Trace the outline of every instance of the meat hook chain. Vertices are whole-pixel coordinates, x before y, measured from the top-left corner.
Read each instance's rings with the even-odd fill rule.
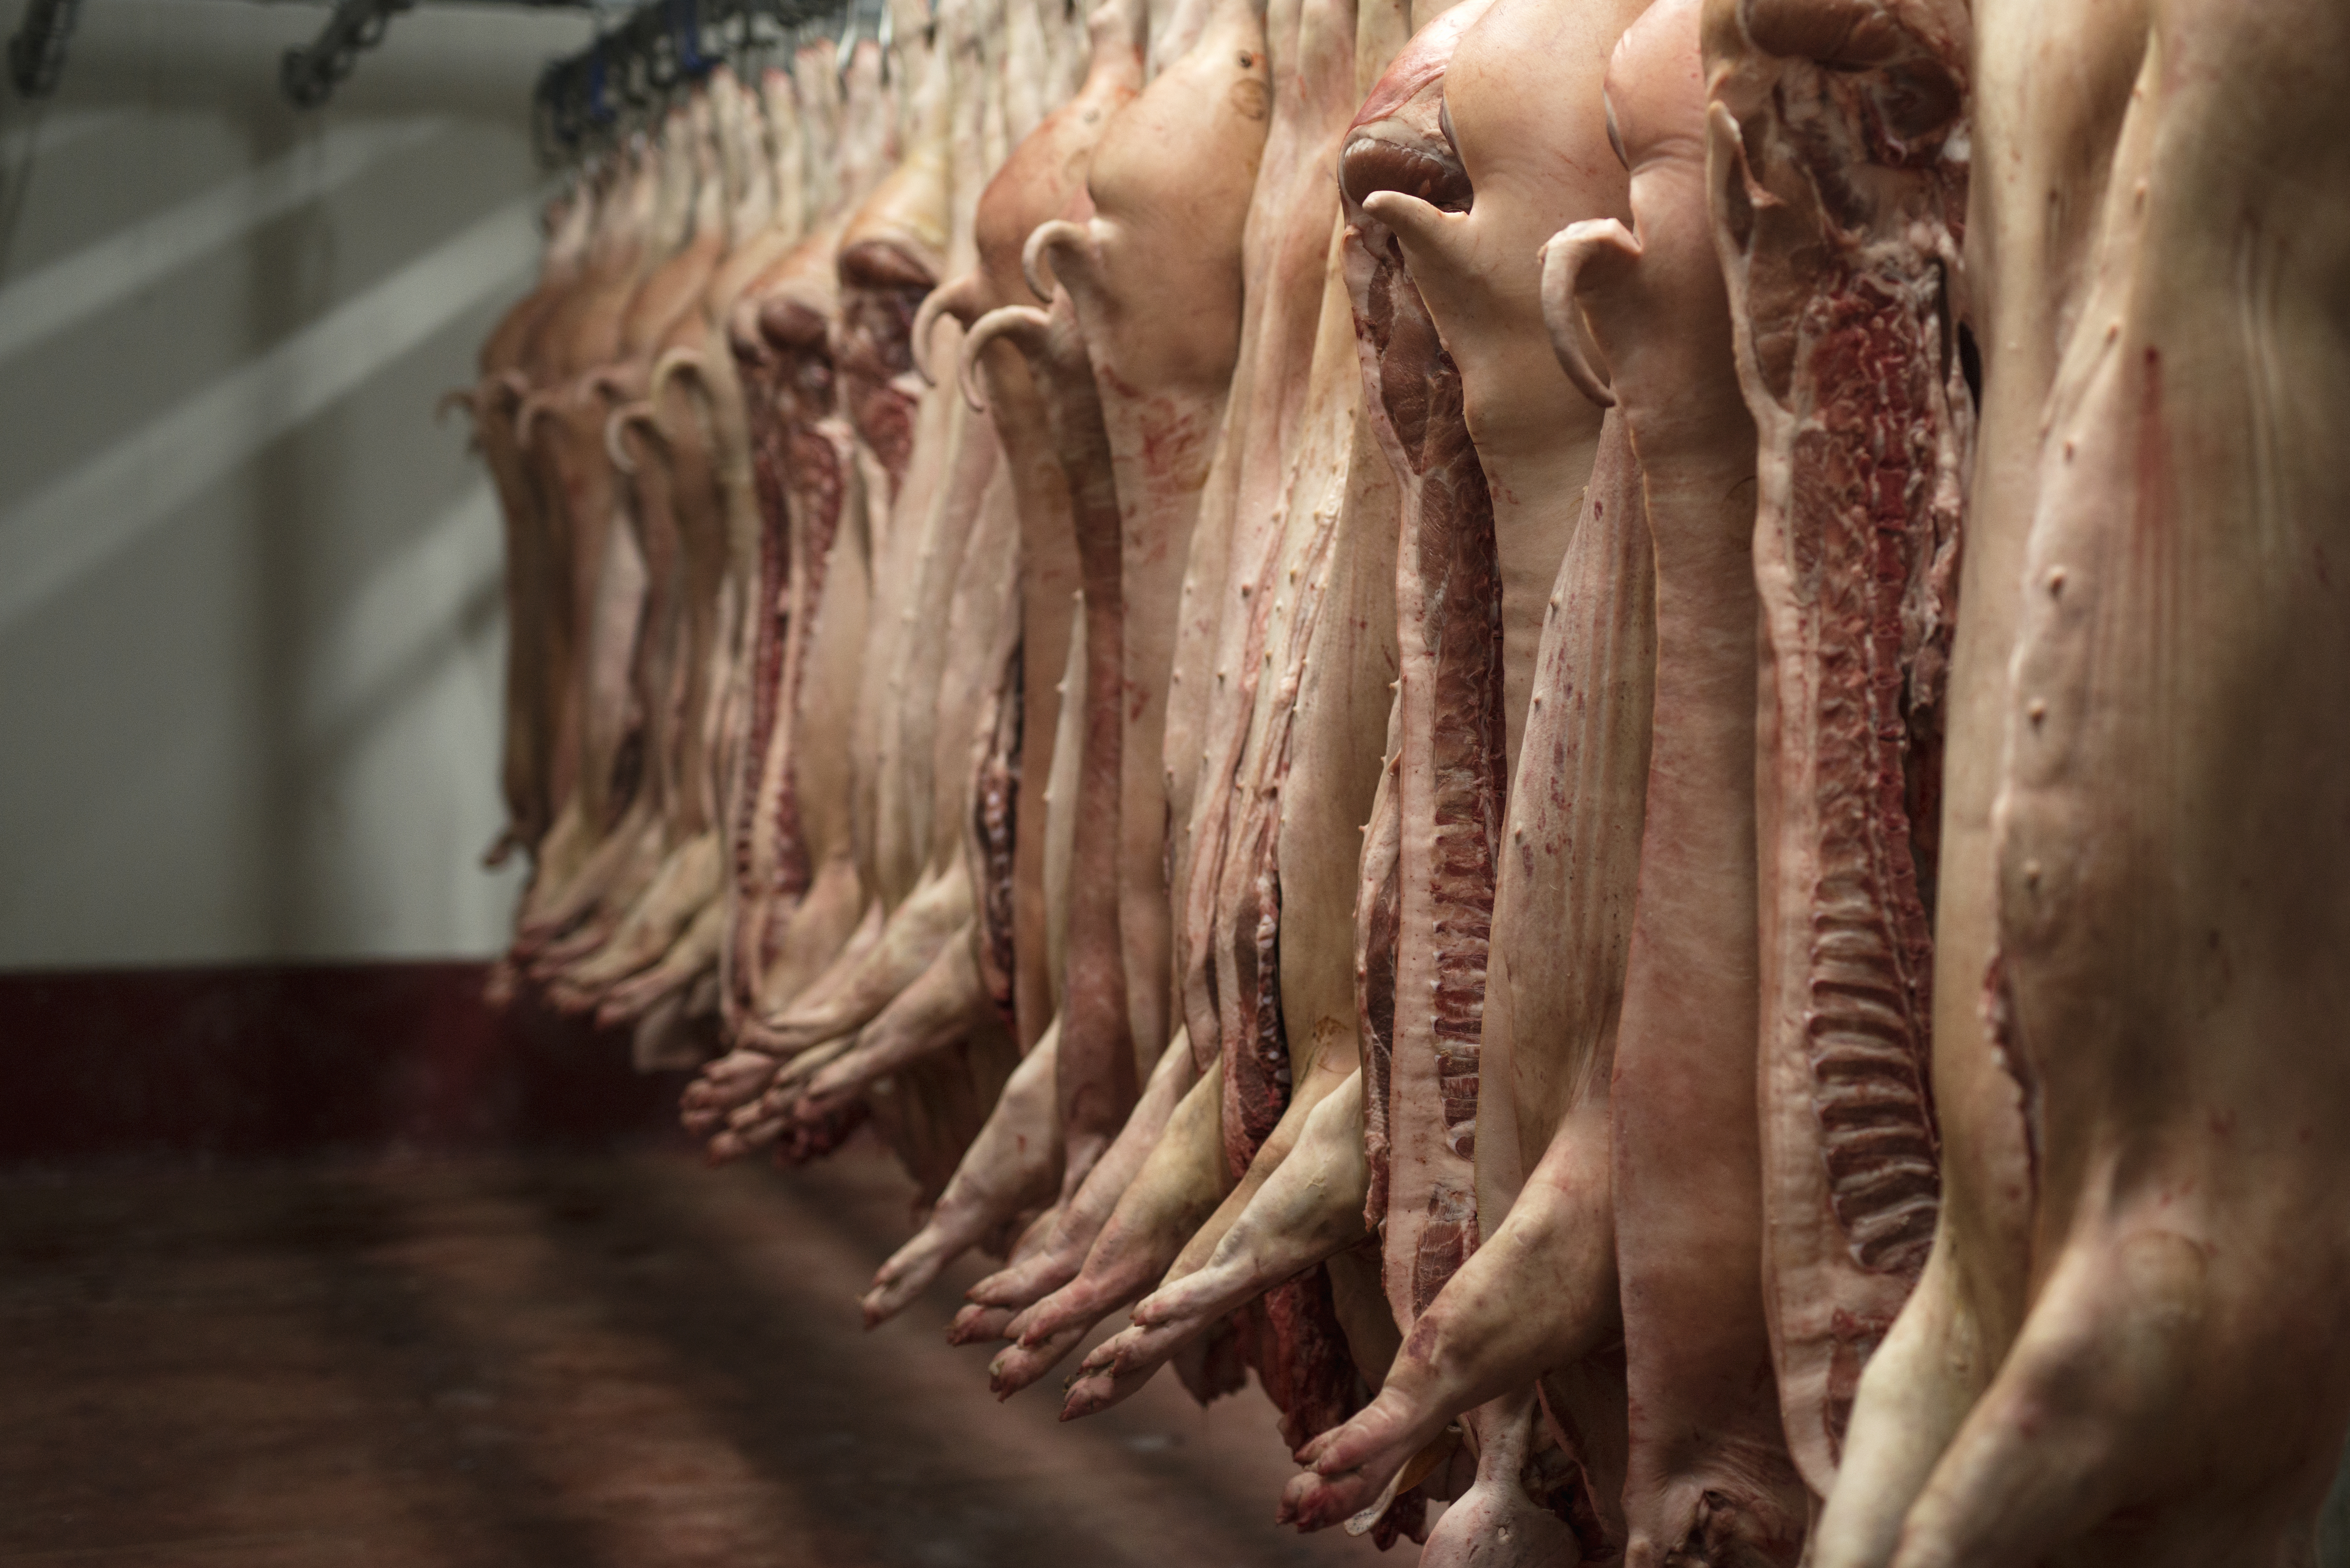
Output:
[[[577,54],[547,64],[534,92],[534,140],[543,163],[556,166],[654,120],[681,88],[701,80],[722,64],[735,65],[794,42],[806,30],[841,20],[842,57],[860,30],[888,44],[889,11],[886,0],[649,0]]]
[[[325,103],[338,83],[350,73],[360,52],[380,44],[393,14],[412,8],[417,0],[334,0],[332,14],[317,39],[307,47],[287,50],[281,61],[280,86],[285,98],[298,107],[314,108]],[[595,9],[599,0],[510,0],[536,9]]]
[[[18,32],[8,41],[9,71],[17,94],[26,98],[45,98],[56,89],[63,70],[67,44],[78,20],[80,0],[28,0]]]

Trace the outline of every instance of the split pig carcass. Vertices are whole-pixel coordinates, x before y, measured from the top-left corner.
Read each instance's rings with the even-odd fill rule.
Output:
[[[577,182],[554,214],[539,286],[497,326],[465,397],[505,518],[513,633],[499,787],[532,878],[497,985],[631,1030],[640,1064],[697,1067],[684,1115],[715,1155],[816,1158],[869,1128],[914,1179],[918,1226],[876,1241],[869,1325],[908,1312],[971,1250],[998,1256],[949,1325],[1007,1398],[1067,1364],[1064,1418],[1107,1409],[1169,1365],[1202,1400],[1257,1378],[1301,1464],[1281,1517],[1425,1544],[1427,1563],[1979,1563],[2198,1555],[2300,1562],[2350,1406],[2322,1307],[2341,1278],[2324,1117],[2346,1085],[2305,1037],[2338,969],[2325,681],[2336,663],[2327,528],[2345,178],[2315,63],[2346,42],[2323,6],[1923,0],[1116,0],[1084,16],[1058,0],[899,0],[889,37],[819,42],[756,78],[717,77]]]

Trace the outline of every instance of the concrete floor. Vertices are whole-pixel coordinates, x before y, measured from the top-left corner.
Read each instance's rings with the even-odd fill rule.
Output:
[[[910,1230],[903,1177],[862,1146],[813,1171],[705,1170],[682,1155],[477,1158],[0,1180],[0,1563],[175,1568],[464,1564],[595,1568],[709,1565],[1298,1565],[1377,1559],[1367,1540],[1293,1536],[1270,1521],[1290,1463],[1254,1388],[1201,1412],[1166,1374],[1119,1409],[1066,1428],[1057,1423],[1056,1377],[1000,1407],[986,1393],[983,1351],[948,1348],[940,1332],[979,1265],[962,1267],[896,1323],[863,1334],[852,1303],[874,1267]]]

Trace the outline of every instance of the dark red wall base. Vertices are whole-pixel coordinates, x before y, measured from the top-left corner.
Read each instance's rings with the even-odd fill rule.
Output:
[[[640,1075],[630,1069],[626,1033],[598,1032],[522,1001],[503,1012],[483,1000],[486,965],[468,962],[390,962],[0,974],[0,1167],[84,1160],[95,1158],[244,1158],[381,1150],[613,1142],[673,1137],[679,1075]]]

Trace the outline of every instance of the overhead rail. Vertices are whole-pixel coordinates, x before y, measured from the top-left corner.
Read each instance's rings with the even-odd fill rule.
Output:
[[[887,0],[643,0],[578,53],[550,62],[540,76],[535,95],[535,132],[541,157],[551,162],[574,157],[657,117],[679,91],[725,63],[742,67],[788,49],[814,31],[838,31],[843,51],[860,34],[889,43],[890,16]],[[279,84],[284,97],[298,108],[319,108],[353,71],[361,54],[383,42],[393,16],[414,8],[419,0],[332,0],[328,21],[311,44],[286,50],[280,61]],[[7,49],[10,75],[20,97],[45,98],[57,87],[82,0],[27,0],[22,21]],[[535,9],[612,11],[614,0],[495,0]]]
[[[17,93],[24,98],[44,98],[54,92],[61,77],[68,40],[78,21],[80,0],[28,0],[18,32],[10,38],[7,52],[11,79]]]
[[[678,93],[724,63],[747,75],[757,64],[788,51],[814,33],[838,33],[843,60],[857,36],[873,36],[888,48],[891,16],[886,0],[649,0],[579,52],[550,63],[541,74],[534,97],[534,139],[542,160],[554,164],[574,158],[658,119]]]

